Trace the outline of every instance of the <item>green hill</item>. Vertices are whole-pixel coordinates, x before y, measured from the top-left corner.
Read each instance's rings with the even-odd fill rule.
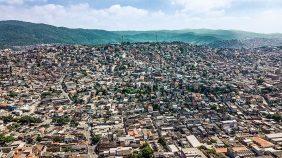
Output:
[[[1,45],[13,46],[16,45],[26,45],[55,43],[74,44],[92,44],[103,43],[116,42],[120,41],[120,36],[114,33],[108,31],[100,30],[75,29],[71,29],[62,27],[55,27],[50,25],[40,24],[35,24],[26,22],[14,21],[0,21],[0,41]]]
[[[175,30],[145,31],[110,31],[91,29],[71,29],[63,27],[57,27],[49,25],[43,24],[38,24],[26,22],[18,21],[0,21],[0,47],[19,46],[39,44],[51,44],[55,43],[66,44],[96,44],[115,43],[119,43],[123,40],[125,42],[151,42],[160,41],[158,42],[167,41],[165,42],[177,41],[186,42],[196,44],[207,44],[215,46],[221,45],[227,40],[232,40],[230,41],[238,40],[241,42],[245,40],[255,39],[267,39],[268,41],[274,39],[274,44],[277,39],[282,39],[282,34],[262,34],[249,32],[230,30],[220,30],[198,29]],[[251,40],[256,41],[258,40]]]

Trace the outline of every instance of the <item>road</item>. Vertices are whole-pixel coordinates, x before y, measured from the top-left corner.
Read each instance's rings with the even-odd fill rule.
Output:
[[[34,113],[40,102],[41,101],[34,101],[30,106],[30,111],[24,114],[29,115],[35,114]]]
[[[91,143],[91,137],[90,130],[92,129],[87,128],[84,133],[86,138],[88,142],[88,154],[89,158],[98,158],[98,157],[95,152],[95,150],[94,152],[95,146],[92,146]]]
[[[69,96],[64,90],[62,85],[65,77],[65,75],[63,75],[60,79],[59,84],[60,82],[60,90],[62,91],[62,95],[69,100],[72,101]]]
[[[91,137],[91,132],[92,128],[91,125],[93,121],[92,116],[91,114],[87,113],[88,115],[87,124],[88,125],[86,130],[85,128],[86,134],[86,139],[87,139],[89,144],[88,145],[88,154],[89,158],[98,158],[98,156],[95,152],[96,146],[95,144],[93,147]],[[91,93],[90,93],[87,100],[87,105],[89,102],[91,97]]]
[[[98,158],[98,156],[95,152],[96,145],[94,146],[91,145],[92,141],[91,140],[91,129],[90,122],[92,121],[88,121],[87,126],[88,124],[87,129],[84,130],[84,134],[88,143],[87,145],[88,149],[88,157],[91,158]],[[72,103],[72,101],[69,96],[64,90],[62,84],[63,86],[63,80],[64,82],[65,75],[64,75],[60,78],[59,82],[60,84],[60,88],[62,92],[62,95],[66,98],[68,98]],[[90,92],[89,98],[91,97],[91,93]],[[91,118],[90,114],[89,116],[88,114],[89,118]],[[87,99],[88,101],[90,100],[88,99]]]

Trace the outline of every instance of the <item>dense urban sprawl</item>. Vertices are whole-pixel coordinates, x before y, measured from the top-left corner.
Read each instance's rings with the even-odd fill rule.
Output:
[[[67,45],[46,45],[31,47],[22,51],[14,51],[9,49],[1,50],[0,56],[0,157],[11,158],[87,157],[91,158],[100,157],[148,158],[152,157],[161,158],[206,158],[243,157],[282,158],[282,47],[267,47],[252,49],[235,49],[213,48],[182,43],[174,42],[172,43],[130,43],[95,46]]]

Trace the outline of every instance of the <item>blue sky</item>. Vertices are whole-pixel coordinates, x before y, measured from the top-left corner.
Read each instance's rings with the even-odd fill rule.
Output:
[[[75,0],[49,0],[48,3],[58,4],[63,5],[78,4],[83,3],[87,3],[92,7],[98,9],[103,9],[111,7],[112,5],[131,6],[137,8],[144,9],[152,11],[156,10],[171,11],[175,9],[175,7],[171,5],[170,1],[164,0],[79,0],[81,1]]]
[[[282,33],[282,0],[0,0],[0,20],[18,20],[62,26],[73,28],[102,29],[111,30],[150,30],[167,29],[171,30],[182,29],[197,29],[201,28],[218,29],[232,29],[266,33],[273,33],[278,32]]]

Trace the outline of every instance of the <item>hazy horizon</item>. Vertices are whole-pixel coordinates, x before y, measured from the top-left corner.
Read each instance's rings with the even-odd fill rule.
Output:
[[[60,27],[90,29],[99,29],[113,31],[144,31],[167,30],[202,29],[221,30],[236,30],[260,33],[282,33],[282,22],[278,20],[282,18],[282,1],[278,0],[103,0],[80,0],[78,1],[70,0],[0,0],[0,7],[1,11],[0,16],[0,21],[9,20],[16,20],[37,23],[42,23]]]

